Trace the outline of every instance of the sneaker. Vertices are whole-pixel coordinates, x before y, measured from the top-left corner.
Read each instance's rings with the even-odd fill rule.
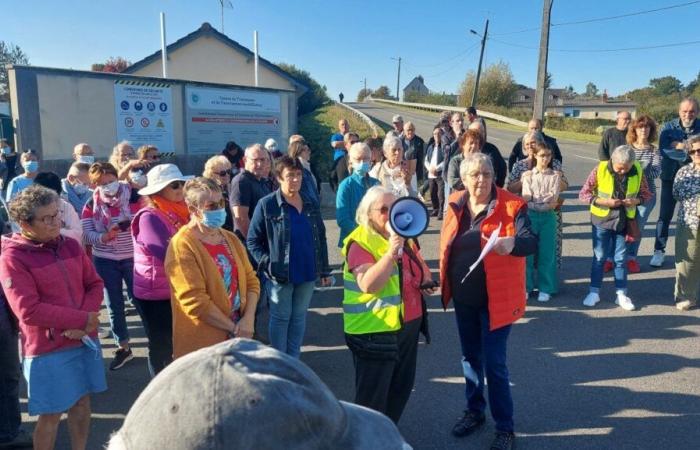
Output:
[[[17,435],[13,440],[5,442],[0,442],[0,449],[6,449],[29,448],[33,448],[33,440],[32,435],[22,428],[21,427]]]
[[[638,262],[634,259],[630,259],[627,263],[629,273],[639,273],[641,272],[641,268]]]
[[[685,300],[681,300],[683,301],[678,301],[675,306],[678,310],[683,311],[687,311],[697,305],[697,301]]]
[[[452,430],[452,434],[457,437],[463,437],[469,435],[482,425],[485,421],[485,417],[483,413],[480,414],[472,411],[465,411],[464,416],[457,421]]]
[[[496,435],[490,447],[490,450],[510,450],[514,448],[515,434],[511,432],[496,432]]]
[[[583,302],[583,305],[588,307],[592,307],[596,305],[600,300],[599,294],[594,292],[590,292],[586,297]]]
[[[604,263],[603,268],[604,273],[607,273],[613,270],[614,266],[612,261],[608,260],[607,259]]]
[[[632,302],[630,298],[623,294],[618,294],[615,303],[623,309],[627,311],[632,311],[635,309],[635,305]]]
[[[545,292],[540,292],[537,298],[537,301],[540,302],[547,302],[549,301],[551,297],[550,294],[544,293]]]
[[[655,251],[649,263],[650,267],[662,267],[662,266],[664,262],[665,254],[663,251],[659,250],[655,250]]]
[[[124,366],[127,362],[133,359],[133,354],[131,349],[126,350],[121,348],[114,352],[114,358],[110,364],[109,367],[110,370],[117,370]]]

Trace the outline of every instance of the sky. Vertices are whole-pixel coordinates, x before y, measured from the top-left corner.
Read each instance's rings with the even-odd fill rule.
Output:
[[[438,7],[434,1],[350,0],[230,0],[234,7],[224,9],[224,31],[229,37],[252,50],[254,29],[260,33],[260,55],[271,61],[290,63],[306,70],[335,98],[340,91],[353,100],[367,78],[368,89],[386,85],[395,93],[398,62],[392,58],[402,57],[401,90],[416,75],[422,75],[431,91],[455,93],[468,71],[477,69],[480,39],[471,29],[482,35],[486,19],[490,21],[483,64],[507,62],[517,83],[535,86],[543,0],[503,0],[499,2],[443,0]],[[553,0],[548,70],[553,76],[553,87],[573,86],[580,93],[590,81],[611,96],[648,85],[650,79],[670,74],[686,83],[694,79],[700,70],[700,3],[618,19],[568,25],[557,24],[627,14],[690,2],[682,0]],[[135,62],[160,49],[159,12],[165,12],[168,44],[208,23],[221,31],[220,0],[1,0],[4,17],[0,39],[20,46],[33,65],[89,70],[91,65],[116,55]],[[669,47],[631,51],[579,52],[665,45],[678,44]]]

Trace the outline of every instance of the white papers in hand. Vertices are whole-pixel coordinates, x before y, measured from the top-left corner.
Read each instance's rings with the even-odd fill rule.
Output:
[[[502,224],[499,223],[498,227],[494,230],[484,246],[477,260],[470,266],[468,271],[461,281],[463,284],[467,278],[472,272],[481,262],[485,257],[494,247],[498,239]]]

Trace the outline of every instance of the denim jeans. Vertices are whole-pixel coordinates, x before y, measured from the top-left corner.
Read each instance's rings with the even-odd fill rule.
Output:
[[[613,230],[608,230],[592,225],[593,255],[591,273],[590,292],[598,293],[602,285],[604,261],[609,257],[610,249],[614,249],[613,255],[615,287],[617,292],[626,292],[627,282],[626,249],[625,232],[618,233]]]
[[[513,411],[513,404],[509,381],[509,374],[506,362],[507,356],[507,342],[511,328],[510,324],[492,331],[489,330],[489,316],[487,307],[477,308],[464,305],[459,302],[454,302],[455,312],[463,357],[477,374],[479,385],[475,386],[473,382],[465,377],[467,410],[483,414],[486,406],[486,401],[484,397],[484,370],[488,381],[488,396],[491,413],[496,425],[496,431],[509,432],[514,432]]]
[[[19,433],[21,422],[19,395],[20,365],[18,346],[18,333],[13,327],[6,307],[4,298],[0,298],[0,444],[14,440]]]
[[[134,298],[134,304],[141,318],[144,330],[148,340],[148,368],[152,379],[172,361],[173,348],[172,341],[172,313],[170,299],[156,300],[145,300]]]
[[[672,219],[676,204],[676,201],[672,194],[673,184],[673,180],[662,180],[661,184],[660,207],[659,215],[656,227],[655,250],[660,250],[664,252],[667,244],[670,223]]]
[[[128,298],[133,299],[132,287],[133,285],[133,258],[121,260],[114,260],[93,256],[93,261],[98,275],[103,279],[105,287],[105,303],[109,312],[110,324],[115,341],[118,344],[128,343],[129,337],[126,321],[123,292],[122,285],[126,284]]]
[[[656,195],[655,193],[647,203],[637,206],[637,215],[636,213],[637,223],[643,238],[644,232],[644,227],[648,220],[650,215],[656,204]],[[641,242],[641,237],[638,241],[632,242],[627,244],[627,259],[632,260],[636,259]]]
[[[269,338],[271,346],[276,349],[293,357],[299,357],[305,329],[306,315],[314,289],[315,282],[307,282],[295,285],[291,283],[282,284],[271,281]]]

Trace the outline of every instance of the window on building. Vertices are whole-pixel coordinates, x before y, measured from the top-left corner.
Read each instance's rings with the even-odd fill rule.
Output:
[[[581,111],[577,109],[574,109],[572,112],[572,117],[580,117],[580,115]]]

